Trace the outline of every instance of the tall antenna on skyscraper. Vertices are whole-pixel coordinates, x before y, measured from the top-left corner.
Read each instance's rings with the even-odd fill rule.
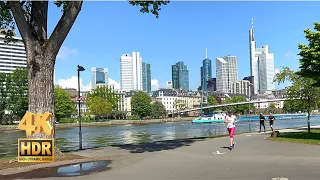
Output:
[[[252,17],[252,29],[254,29],[254,19]]]
[[[206,47],[206,59],[208,59],[208,49]]]

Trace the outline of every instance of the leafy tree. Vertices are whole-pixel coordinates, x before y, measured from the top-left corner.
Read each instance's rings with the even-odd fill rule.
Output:
[[[219,104],[215,97],[214,97],[210,95],[208,97],[208,105],[218,105]]]
[[[6,109],[7,111],[8,101],[8,94],[6,86],[7,81],[9,77],[9,74],[4,73],[0,73],[0,121],[1,121],[0,123],[7,123],[5,122],[4,121],[4,117]]]
[[[227,110],[231,110],[232,112],[237,113],[245,114],[249,112],[249,105],[247,104],[241,104],[243,105],[239,105],[227,106],[222,109]],[[244,97],[240,96],[234,96],[231,98],[226,98],[224,102],[222,103],[225,104],[229,104],[241,102],[245,102],[249,101]],[[252,104],[250,104],[250,110],[254,110],[255,108],[256,107]]]
[[[140,118],[148,116],[152,115],[151,114],[152,109],[151,106],[151,99],[149,95],[143,92],[137,92],[133,97],[132,95],[131,103],[131,107],[133,115],[136,115],[140,117]]]
[[[86,102],[88,113],[97,117],[105,117],[111,114],[112,112],[112,103],[110,102],[106,99],[102,97],[98,96],[93,96],[87,99],[86,98]]]
[[[317,105],[320,99],[320,88],[314,86],[315,81],[313,79],[304,77],[298,74],[289,68],[288,67],[284,67],[276,76],[276,77],[274,81],[278,82],[278,84],[286,82],[284,81],[288,81],[292,82],[292,86],[286,89],[286,93],[289,99],[292,100],[296,99],[300,99],[301,104],[300,108],[303,110],[307,111],[308,115],[307,121],[308,125],[308,132],[310,132],[310,113]]]
[[[320,71],[320,45],[319,47],[320,41],[320,25],[317,21],[314,24],[314,30],[316,31],[312,31],[309,29],[304,30],[304,33],[305,37],[309,43],[308,45],[300,44],[298,44],[298,48],[300,51],[299,55],[300,57],[300,68],[301,68],[298,74],[306,78],[310,78],[314,80],[313,85],[320,87],[320,75],[319,77]]]
[[[159,118],[160,116],[164,116],[166,115],[166,111],[165,106],[161,103],[163,102],[157,102],[159,101],[155,102],[151,105],[152,111],[152,116],[155,118]]]
[[[10,90],[9,99],[9,105],[8,109],[16,120],[20,120],[24,115],[28,109],[28,73],[26,68],[19,68],[15,70],[14,70],[12,74],[10,74],[11,81],[10,82],[12,83],[8,83],[8,89]]]
[[[287,113],[295,113],[301,111],[302,109],[301,110],[302,105],[301,101],[298,99],[294,99],[296,100],[289,100],[285,101],[283,107],[283,111]]]
[[[71,98],[67,92],[65,90],[58,86],[55,86],[54,90],[55,104],[55,115],[58,121],[60,121],[61,118],[66,118],[71,116],[76,110],[76,108]]]
[[[56,57],[63,43],[70,31],[81,10],[83,1],[63,1],[59,0],[54,2],[57,7],[63,7],[62,15],[56,26],[49,37],[48,27],[48,1],[0,1],[0,29],[4,29],[0,33],[3,34],[7,37],[7,42],[14,41],[13,37],[15,27],[17,27],[23,40],[27,54],[28,72],[28,83],[29,91],[28,95],[29,101],[28,110],[32,112],[38,112],[40,113],[49,112],[53,113],[53,118],[54,120],[54,91],[53,76]],[[170,1],[130,1],[129,3],[134,6],[141,6],[140,12],[144,13],[152,13],[158,18],[161,5],[166,5]],[[34,134],[33,137],[44,137],[44,134]],[[56,146],[55,151],[58,155],[60,152]],[[55,124],[53,120],[51,122],[54,128]]]
[[[120,98],[118,94],[117,94],[115,90],[107,86],[99,86],[93,89],[92,89],[90,93],[88,93],[87,98],[88,99],[90,99],[92,97],[100,97],[107,100],[108,102],[112,104],[112,110],[118,110],[118,105]]]

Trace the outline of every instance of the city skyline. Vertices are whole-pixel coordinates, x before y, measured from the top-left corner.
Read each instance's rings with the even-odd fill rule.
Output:
[[[166,81],[171,79],[170,72],[164,73],[170,69],[170,65],[177,61],[182,60],[189,66],[190,76],[190,89],[196,89],[200,78],[199,73],[200,61],[203,57],[203,49],[208,47],[212,58],[230,54],[238,56],[239,66],[239,77],[249,76],[249,58],[247,34],[251,24],[251,17],[255,19],[256,38],[260,40],[256,46],[262,46],[259,42],[270,45],[276,58],[275,65],[277,71],[283,64],[289,64],[291,68],[297,69],[298,65],[296,58],[297,51],[297,43],[304,43],[303,29],[314,26],[311,24],[317,20],[313,14],[317,2],[310,3],[292,2],[197,2],[173,2],[163,8],[158,19],[150,15],[144,15],[126,3],[116,2],[102,2],[96,3],[86,2],[86,13],[82,13],[66,40],[59,54],[56,66],[56,83],[63,81],[70,83],[71,77],[76,75],[75,67],[78,63],[87,69],[81,75],[83,86],[87,86],[91,80],[89,67],[108,67],[110,72],[109,77],[119,83],[120,73],[114,70],[119,68],[118,56],[126,52],[141,51],[146,59],[152,59],[149,63],[158,68],[153,71],[153,80],[159,81],[160,87],[164,87]],[[61,15],[60,10],[50,3],[48,30],[52,29],[56,23],[55,14]],[[98,24],[96,31],[92,36],[84,36],[86,29],[87,18],[93,19],[93,23]],[[92,18],[92,11],[103,9],[101,17]],[[233,13],[220,16],[223,7],[228,7]],[[132,26],[134,21],[139,28],[128,31],[124,26]],[[170,28],[170,33],[165,35],[160,33],[164,31],[167,27],[180,27],[176,28]],[[302,8],[311,9],[308,13],[295,10]],[[218,10],[210,13],[202,9],[213,8]],[[209,21],[206,28],[197,28]],[[260,13],[272,10],[273,14]],[[186,12],[194,12],[192,17]],[[117,15],[117,20],[110,18]],[[253,9],[248,13],[245,9]],[[296,19],[304,19],[297,23]],[[141,26],[146,30],[141,32]],[[144,28],[143,24],[150,24]],[[237,28],[228,28],[232,25]],[[178,20],[179,24],[174,24]],[[287,22],[284,26],[282,22]],[[215,71],[212,76],[215,77]]]

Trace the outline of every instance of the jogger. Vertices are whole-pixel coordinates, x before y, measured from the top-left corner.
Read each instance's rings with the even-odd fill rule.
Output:
[[[264,132],[266,132],[265,125],[264,121],[265,123],[265,118],[262,114],[261,112],[260,117],[260,129],[259,134],[261,131],[261,126],[263,126],[264,130]]]
[[[225,118],[225,121],[224,121],[227,125],[227,129],[229,133],[230,139],[230,145],[229,150],[232,150],[234,147],[234,134],[236,129],[235,125],[236,121],[236,116],[232,115],[232,111],[230,110],[229,109],[228,114]]]

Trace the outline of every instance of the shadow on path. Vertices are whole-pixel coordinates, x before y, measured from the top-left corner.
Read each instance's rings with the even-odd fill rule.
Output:
[[[117,147],[121,149],[129,150],[132,153],[136,153],[153,152],[165,150],[170,150],[179,148],[185,146],[191,146],[189,145],[197,141],[202,141],[206,138],[199,138],[195,139],[187,139],[179,140],[161,141],[149,143],[139,144],[121,145],[115,145],[112,147]]]
[[[0,179],[6,180],[23,179],[35,179],[53,177],[69,177],[71,178],[75,176],[80,176],[90,174],[96,172],[100,172],[104,171],[109,170],[112,168],[107,166],[113,161],[107,160],[103,160],[101,161],[96,161],[79,163],[69,164],[61,166],[42,168],[35,169],[30,171],[15,174],[7,175],[0,175]]]

